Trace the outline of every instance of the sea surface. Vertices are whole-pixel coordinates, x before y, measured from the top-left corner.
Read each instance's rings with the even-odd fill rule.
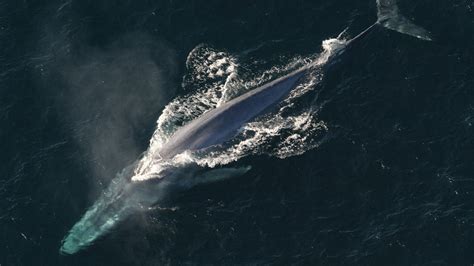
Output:
[[[345,31],[341,38],[352,38],[377,20],[375,0],[251,1],[173,1],[52,0],[48,1],[3,0],[0,6],[0,265],[400,265],[472,265],[474,261],[474,0],[398,0],[400,12],[433,35],[433,41],[427,42],[378,27],[351,48],[335,67],[314,73],[271,113],[247,125],[237,142],[220,152],[201,156],[197,160],[203,168],[251,166],[251,170],[241,176],[198,186],[179,192],[150,210],[133,214],[88,248],[73,255],[60,255],[59,250],[62,239],[122,169],[142,158],[157,140],[157,132],[172,131],[215,106],[324,55],[328,47],[321,44]]]

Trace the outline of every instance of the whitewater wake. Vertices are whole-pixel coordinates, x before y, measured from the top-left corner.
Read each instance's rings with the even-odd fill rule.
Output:
[[[192,163],[205,167],[214,167],[228,164],[248,155],[264,154],[281,158],[285,158],[301,154],[308,150],[313,149],[319,146],[328,129],[325,122],[318,118],[319,106],[310,106],[306,108],[297,108],[298,101],[309,92],[313,90],[322,79],[324,74],[321,69],[331,55],[345,45],[345,40],[339,38],[324,40],[321,53],[303,57],[297,57],[262,72],[246,71],[249,67],[241,64],[236,56],[205,45],[199,45],[190,52],[187,58],[186,64],[188,71],[183,80],[182,85],[184,89],[193,91],[184,96],[178,97],[166,106],[158,120],[156,129],[150,141],[149,147],[137,164],[131,181],[141,181],[163,177],[162,173],[169,168]],[[234,139],[223,145],[205,151],[187,152],[176,156],[171,160],[163,160],[159,155],[159,150],[179,127],[226,102],[248,91],[309,63],[315,64],[307,78],[293,90],[287,98],[279,105],[278,109],[273,112],[245,125]],[[251,63],[258,64],[258,60]]]

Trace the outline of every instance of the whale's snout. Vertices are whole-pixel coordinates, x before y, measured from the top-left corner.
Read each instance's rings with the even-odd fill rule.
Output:
[[[71,229],[68,234],[63,240],[59,252],[64,255],[73,254],[90,245],[96,240],[112,229],[118,223],[126,218],[132,212],[139,207],[137,200],[137,194],[132,183],[130,183],[124,178],[119,177],[113,180],[107,189],[97,201]]]
[[[59,249],[60,254],[65,255],[71,255],[76,253],[80,250],[86,246],[81,245],[82,240],[77,238],[72,235],[68,235],[62,242],[62,244],[60,250]]]

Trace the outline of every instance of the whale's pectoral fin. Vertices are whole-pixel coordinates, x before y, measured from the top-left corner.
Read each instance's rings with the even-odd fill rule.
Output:
[[[190,187],[202,184],[217,182],[238,176],[245,174],[247,172],[251,169],[251,166],[243,166],[245,167],[233,168],[225,168],[213,169],[206,172],[193,178],[193,180],[187,184]]]
[[[216,182],[224,180],[245,174],[247,172],[251,169],[251,166],[243,166],[245,167],[233,168],[223,168],[215,169],[208,171],[202,175],[196,178],[197,185],[198,184],[202,184]]]

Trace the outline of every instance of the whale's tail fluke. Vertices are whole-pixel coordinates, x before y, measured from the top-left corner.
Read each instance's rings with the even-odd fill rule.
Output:
[[[378,23],[383,26],[389,29],[418,38],[423,40],[430,41],[432,40],[430,33],[424,29],[416,25],[411,21],[400,13],[397,5],[396,0],[376,0],[377,4],[378,12],[377,11],[378,19]]]

